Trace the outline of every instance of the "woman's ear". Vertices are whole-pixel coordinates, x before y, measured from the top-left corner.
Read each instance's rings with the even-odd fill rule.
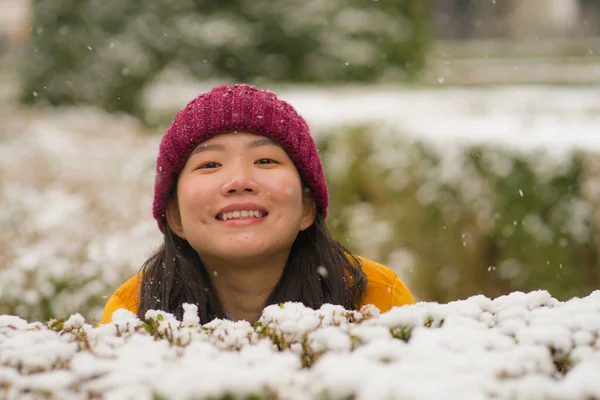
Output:
[[[182,225],[180,212],[177,201],[173,198],[169,198],[165,212],[166,221],[171,231],[175,234],[182,239],[186,240],[185,233]]]
[[[303,231],[309,228],[314,222],[316,218],[317,209],[315,201],[311,192],[308,188],[303,189],[302,202],[302,217],[300,225],[300,231]]]

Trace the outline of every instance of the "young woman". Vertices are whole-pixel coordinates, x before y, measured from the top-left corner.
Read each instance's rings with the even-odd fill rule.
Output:
[[[300,302],[312,308],[318,308],[325,303],[341,305],[348,309],[357,309],[366,304],[375,304],[383,313],[393,306],[415,303],[413,297],[403,282],[387,267],[351,254],[332,238],[325,224],[329,199],[322,164],[305,120],[287,103],[278,99],[274,93],[239,84],[218,87],[197,97],[175,116],[174,121],[162,139],[156,167],[153,214],[164,237],[164,244],[159,251],[147,260],[139,273],[121,286],[110,298],[105,308],[101,323],[110,322],[114,311],[124,307],[142,318],[149,309],[160,309],[182,318],[182,303],[197,304],[202,324],[218,317],[256,322],[265,306],[288,301]]]

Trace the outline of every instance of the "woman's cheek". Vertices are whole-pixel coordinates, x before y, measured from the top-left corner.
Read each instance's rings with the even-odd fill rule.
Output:
[[[193,192],[192,197],[195,200],[202,200],[203,196],[203,192],[199,190],[197,190]]]

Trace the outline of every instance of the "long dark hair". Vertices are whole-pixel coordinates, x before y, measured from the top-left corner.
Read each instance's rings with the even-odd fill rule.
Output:
[[[315,309],[326,303],[341,305],[348,309],[357,309],[368,283],[359,260],[348,252],[345,248],[332,237],[321,213],[317,212],[315,222],[307,229],[299,233],[293,244],[286,266],[280,279],[267,300],[265,306],[288,301],[300,302],[307,306]],[[143,320],[147,311],[151,309],[166,311],[181,319],[183,314],[182,303],[192,303],[198,306],[200,321],[204,324],[216,318],[227,318],[223,308],[218,298],[209,276],[199,256],[189,243],[173,233],[165,221],[164,228],[164,245],[142,265],[143,275],[141,285],[140,302],[137,314],[139,318]]]

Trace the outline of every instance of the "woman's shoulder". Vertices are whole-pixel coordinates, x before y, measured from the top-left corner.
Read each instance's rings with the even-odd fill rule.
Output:
[[[114,296],[116,296],[130,309],[135,305],[136,309],[139,302],[140,290],[141,286],[142,274],[138,273],[129,279],[124,283],[115,291]]]
[[[139,302],[141,284],[142,274],[138,273],[121,285],[113,294],[109,299],[105,306],[100,324],[109,323],[112,319],[113,312],[119,309],[123,308],[135,313],[137,313]]]
[[[398,277],[396,273],[390,268],[384,265],[360,256],[355,256],[362,264],[362,270],[367,276],[369,283],[372,283],[380,285],[385,285],[389,286],[394,284],[395,281]]]
[[[367,278],[367,289],[364,295],[361,305],[372,304],[378,307],[381,312],[389,311],[392,307],[416,303],[409,289],[391,268],[360,256],[355,256],[362,262],[362,269]]]

